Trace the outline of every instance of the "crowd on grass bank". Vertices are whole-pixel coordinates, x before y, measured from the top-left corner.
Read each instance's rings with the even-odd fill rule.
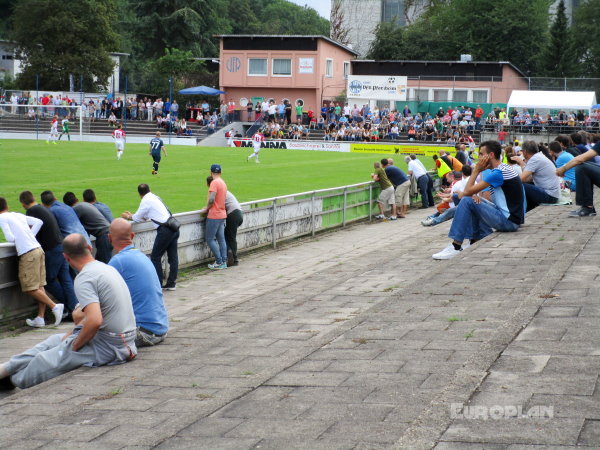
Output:
[[[555,133],[566,134],[575,132],[579,130],[590,132],[596,132],[600,131],[600,110],[593,111],[588,115],[583,110],[567,112],[563,110],[558,110],[553,114],[542,114],[535,112],[531,112],[526,108],[520,110],[516,108],[511,109],[510,114],[507,114],[506,108],[496,108],[486,116],[485,129],[489,131],[511,130],[515,132],[524,133],[535,134],[546,131]]]
[[[18,276],[22,291],[38,303],[38,313],[35,318],[26,320],[27,325],[36,328],[46,327],[45,316],[47,307],[51,310],[54,326],[69,319],[75,324],[71,332],[54,335],[32,348],[0,364],[0,390],[30,387],[82,366],[92,367],[125,363],[136,358],[139,347],[157,345],[165,340],[169,327],[168,315],[164,305],[163,291],[175,291],[178,272],[178,244],[180,224],[160,198],[152,192],[147,184],[139,184],[137,192],[141,199],[137,212],[124,211],[119,218],[114,219],[108,206],[98,201],[92,188],[84,190],[81,202],[74,192],[66,192],[60,203],[51,190],[42,191],[39,205],[31,191],[23,191],[18,198],[26,214],[10,211],[6,199],[0,196],[0,226],[8,242],[14,243],[18,257]],[[208,265],[210,269],[221,270],[238,264],[236,234],[243,220],[242,208],[221,177],[221,165],[213,164],[206,182],[208,188],[207,203],[200,213],[206,217],[205,228],[206,240],[215,257],[215,263]],[[157,230],[150,259],[134,246],[132,222],[150,222]],[[169,273],[165,283],[161,259],[166,252],[169,265]],[[96,242],[96,255],[92,253],[91,236]]]
[[[371,177],[380,184],[381,192],[378,201],[380,214],[375,218],[393,220],[405,217],[407,201],[403,193],[412,184],[416,184],[421,195],[423,209],[437,207],[435,212],[421,222],[423,226],[433,226],[452,219],[449,236],[452,241],[445,249],[433,255],[434,259],[449,259],[459,255],[462,250],[482,239],[494,231],[516,231],[525,221],[525,213],[541,205],[563,205],[572,203],[572,192],[579,208],[570,212],[568,216],[576,218],[597,216],[593,201],[593,186],[600,186],[600,135],[581,131],[568,135],[560,135],[549,144],[526,141],[522,143],[517,141],[504,145],[497,141],[486,141],[480,144],[479,152],[469,151],[462,145],[457,145],[455,154],[442,150],[433,156],[434,170],[441,180],[441,190],[434,195],[432,191],[433,181],[425,166],[413,155],[407,156],[408,169],[407,173],[394,166],[392,161],[384,159],[374,164],[375,170]],[[392,213],[387,218],[384,214],[388,207]],[[436,207],[434,197],[438,197],[440,201]]]

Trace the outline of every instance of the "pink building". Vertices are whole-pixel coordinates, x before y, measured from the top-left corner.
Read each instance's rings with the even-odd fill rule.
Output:
[[[312,110],[318,112],[324,101],[331,101],[346,88],[346,79],[350,72],[350,61],[358,55],[355,51],[325,36],[281,35],[220,35],[220,89],[226,92],[222,97],[227,102],[235,102],[236,108],[245,112],[241,116],[244,121],[246,117],[245,111],[248,102],[256,103],[271,99],[277,103],[286,98],[294,107],[298,102],[304,106],[304,111]]]

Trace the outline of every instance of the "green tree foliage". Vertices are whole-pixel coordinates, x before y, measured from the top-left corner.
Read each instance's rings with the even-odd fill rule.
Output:
[[[567,17],[565,13],[565,9],[564,0],[561,0],[558,5],[555,18],[550,28],[550,36],[543,50],[540,65],[540,73],[547,77],[570,77],[575,75],[577,71],[575,49],[573,43],[573,37],[570,31]]]
[[[579,62],[580,74],[587,77],[595,77],[600,78],[600,41],[597,37],[600,30],[600,0],[584,0],[575,11],[574,18],[574,23],[572,27],[572,35],[574,40]]]
[[[538,56],[547,34],[549,0],[530,0],[526,2],[519,0],[450,0],[437,3],[435,7],[430,8],[414,23],[404,28],[390,28],[383,25],[379,27],[377,38],[373,44],[369,53],[370,58],[376,55],[381,59],[450,60],[458,60],[460,54],[471,54],[475,60],[488,61],[510,61],[523,70],[531,73],[536,71],[539,61]],[[392,45],[384,40],[390,40],[397,46],[391,49]],[[388,48],[391,56],[385,57]]]
[[[216,30],[215,25],[218,21],[210,1],[204,0],[130,0],[129,4],[135,12],[134,22],[129,25],[136,31],[137,39],[141,40],[141,56],[155,58],[163,56],[165,48],[175,48],[192,51],[193,55],[213,54],[218,50],[211,35]]]
[[[284,34],[288,35],[293,34],[320,35],[329,36],[329,21],[319,16],[317,12],[311,8],[298,6],[285,0],[254,0],[251,2],[255,12],[262,26],[262,30],[261,34]]]
[[[231,25],[231,34],[261,34],[263,31],[261,27],[261,24],[250,4],[250,0],[229,0],[228,9],[228,15]]]
[[[114,0],[78,0],[74,2],[67,2],[59,0],[19,0],[14,7],[14,12],[11,18],[11,31],[9,36],[15,43],[22,57],[23,69],[17,80],[18,85],[28,88],[35,86],[35,74],[39,74],[41,86],[47,89],[69,89],[69,75],[73,74],[78,79],[83,75],[86,88],[104,85],[113,68],[113,63],[109,55],[109,51],[114,51],[118,42],[117,35],[112,27],[116,21],[115,4]]]

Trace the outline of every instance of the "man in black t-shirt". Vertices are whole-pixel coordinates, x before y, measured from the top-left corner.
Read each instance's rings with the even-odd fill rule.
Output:
[[[592,149],[574,158],[562,167],[556,169],[556,174],[560,177],[564,176],[564,172],[576,166],[575,176],[577,189],[576,190],[576,203],[580,208],[570,213],[568,217],[585,217],[596,216],[596,211],[594,206],[593,189],[594,185],[600,187],[600,165],[591,161],[600,155],[600,141],[594,145]]]
[[[408,176],[400,169],[393,165],[393,161],[385,158],[381,160],[381,164],[385,171],[388,178],[392,183],[395,191],[395,201],[397,209],[397,218],[405,218],[410,202],[409,189],[410,191],[410,184]]]
[[[36,237],[42,248],[45,254],[46,278],[47,284],[45,288],[54,298],[58,303],[64,303],[69,311],[73,310],[78,302],[74,291],[73,280],[70,274],[68,264],[64,257],[62,243],[63,237],[55,217],[50,210],[35,202],[33,195],[30,191],[23,191],[20,195],[19,200],[26,211],[26,215],[34,217],[41,220],[43,224]]]

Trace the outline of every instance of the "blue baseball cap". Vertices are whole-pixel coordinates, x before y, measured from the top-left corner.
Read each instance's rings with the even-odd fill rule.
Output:
[[[222,171],[221,166],[218,164],[212,164],[210,168],[211,173],[221,173]]]

